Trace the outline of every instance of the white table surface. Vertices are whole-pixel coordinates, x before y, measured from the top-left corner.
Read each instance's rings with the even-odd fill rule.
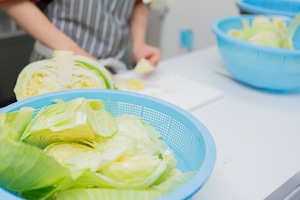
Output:
[[[215,141],[217,150],[217,157],[215,167],[211,175],[204,186],[194,195],[193,200],[250,200],[263,199],[276,189],[283,183],[300,170],[300,93],[281,93],[283,94],[269,92],[247,86],[219,74],[215,70],[216,67],[225,67],[216,46],[212,46],[207,48],[195,51],[181,56],[166,60],[160,63],[158,70],[168,70],[206,85],[221,91],[224,94],[222,98],[192,112],[208,129],[211,133]]]

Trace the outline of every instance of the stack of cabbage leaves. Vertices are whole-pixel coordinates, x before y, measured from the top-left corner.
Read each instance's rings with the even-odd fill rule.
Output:
[[[242,21],[243,29],[229,29],[228,34],[234,37],[251,43],[270,47],[279,48],[290,49],[294,49],[293,40],[294,34],[300,22],[300,13],[288,25],[287,22],[281,18],[275,16],[271,18],[266,16],[260,15],[254,17],[252,21],[245,18]]]
[[[105,108],[103,100],[77,98],[69,101],[58,100],[53,104],[38,110],[28,107],[8,113],[0,114],[0,185],[26,199],[90,199],[156,199],[178,188],[191,178],[196,172],[182,172],[175,167],[176,161],[172,151],[165,142],[161,140],[161,136],[155,128],[137,116],[126,114],[113,117]]]

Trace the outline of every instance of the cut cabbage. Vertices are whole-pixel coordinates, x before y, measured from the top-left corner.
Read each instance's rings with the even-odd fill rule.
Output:
[[[89,188],[83,189],[79,188],[77,189],[73,189],[57,192],[57,200],[77,200],[88,199],[90,200],[109,199],[127,200],[129,199],[133,200],[134,199],[152,200],[157,199],[177,189],[192,178],[195,174],[195,172],[191,172],[183,173],[178,170],[174,169],[168,178],[163,181],[163,182],[159,184],[153,185],[144,190],[138,189],[126,189],[104,188]]]
[[[141,80],[136,79],[132,78],[128,79],[126,79],[121,81],[118,83],[117,84],[118,89],[122,90],[135,92],[143,90],[145,87],[145,82],[144,82]]]
[[[273,17],[272,20],[264,16],[258,16],[253,18],[251,26],[249,21],[245,19],[242,20],[243,26],[242,30],[232,29],[228,30],[228,34],[234,37],[256,44],[272,47],[279,48],[293,49],[292,34],[289,34],[289,28],[284,21],[277,17]]]
[[[140,60],[137,64],[134,69],[134,73],[135,72],[139,74],[145,74],[150,72],[154,70],[154,68],[147,60],[143,58],[143,59]]]
[[[21,109],[10,113],[0,114],[0,158],[1,162],[0,167],[0,185],[16,192],[22,192],[28,190],[32,190],[47,187],[51,187],[60,182],[65,178],[70,176],[70,171],[62,166],[53,158],[42,153],[41,149],[18,141],[27,125],[30,123],[34,110],[33,108],[25,107]]]
[[[54,51],[54,57],[51,59],[47,59],[34,62],[27,65],[19,74],[14,88],[14,92],[17,100],[22,100],[34,96],[51,92],[70,89],[98,88],[113,89],[114,86],[111,75],[106,68],[96,61],[87,57],[75,55],[74,57],[71,51]]]
[[[20,109],[20,110],[5,114],[1,113],[0,114],[0,127],[2,131],[0,131],[0,140],[4,137],[8,137],[14,140],[19,140],[25,129],[31,120],[32,116],[34,112],[34,109],[30,107],[24,107]]]
[[[156,199],[173,191],[188,181],[197,171],[182,173],[176,167],[176,160],[172,151],[165,142],[161,140],[161,135],[155,128],[138,116],[127,114],[113,117],[105,108],[104,101],[81,98],[77,98],[66,102],[58,100],[53,104],[43,108],[32,118],[34,109],[24,108],[19,111],[0,115],[0,184],[6,188],[15,192],[25,199],[103,199]]]
[[[21,140],[26,142],[43,148],[54,142],[76,142],[82,140],[86,140],[88,141],[97,139],[99,137],[105,137],[112,136],[117,130],[117,124],[111,114],[105,110],[103,101],[99,100],[88,100],[84,98],[78,98],[67,102],[60,102],[41,109],[25,130],[21,138]]]

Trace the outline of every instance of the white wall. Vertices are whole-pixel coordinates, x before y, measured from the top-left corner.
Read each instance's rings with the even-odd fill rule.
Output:
[[[168,4],[169,10],[166,14],[163,20],[161,29],[160,46],[163,55],[163,59],[170,58],[188,52],[180,46],[180,31],[184,29],[189,29],[193,31],[194,38],[193,42],[194,50],[209,46],[215,44],[215,38],[211,30],[211,23],[215,20],[222,17],[231,16],[239,14],[239,10],[236,6],[236,0],[168,0]]]

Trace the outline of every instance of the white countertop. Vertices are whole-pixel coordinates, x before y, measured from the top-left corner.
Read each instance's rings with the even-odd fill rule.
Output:
[[[174,58],[166,60],[160,63],[158,70],[167,70],[216,89],[223,93],[223,97],[203,107],[197,109],[192,112],[209,130],[213,136],[216,144],[217,152],[217,158],[214,170],[206,183],[203,187],[193,198],[193,200],[203,199],[206,200],[250,200],[263,199],[271,193],[292,176],[300,170],[300,93],[273,93],[250,87],[237,82],[229,78],[216,73],[215,68],[224,66],[216,46],[212,46],[204,49],[199,50]]]

